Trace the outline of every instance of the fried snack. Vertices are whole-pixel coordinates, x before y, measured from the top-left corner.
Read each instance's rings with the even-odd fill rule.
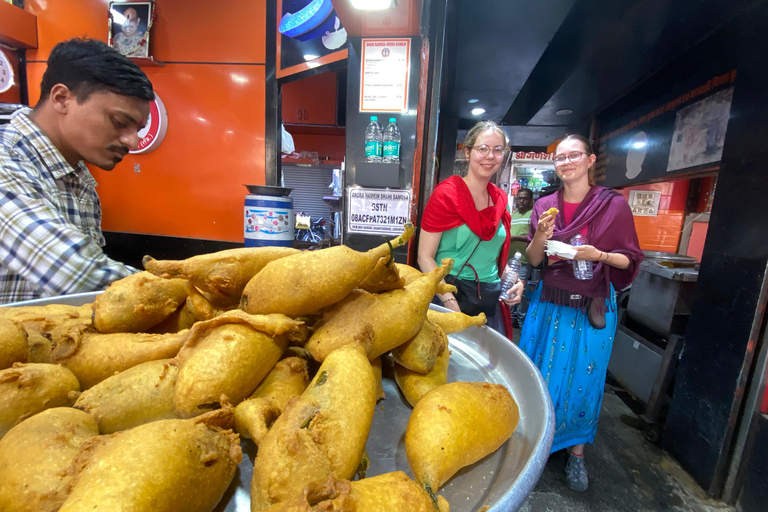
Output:
[[[114,282],[101,294],[93,302],[93,325],[100,333],[129,333],[145,332],[171,315],[186,300],[185,279],[161,279],[148,272],[140,272]]]
[[[96,420],[100,434],[109,434],[154,421],[175,418],[173,400],[174,388],[177,379],[178,367],[169,364],[171,359],[161,359],[140,364],[110,377],[104,380],[82,393],[74,404],[75,408],[82,410],[91,415]]]
[[[405,434],[405,447],[407,459],[415,479],[428,493],[433,494],[461,468],[472,464],[498,449],[512,435],[519,421],[519,409],[507,388],[502,385],[483,382],[454,382],[437,387],[422,397],[411,414]]]
[[[232,249],[196,256],[183,260],[156,260],[146,255],[142,261],[145,268],[148,272],[165,279],[180,278],[188,280],[196,287],[214,296],[218,306],[238,304],[246,284],[271,261],[299,253],[297,249],[286,247],[255,247]]]
[[[232,311],[207,321],[197,323],[190,331],[188,339],[173,362],[179,366],[179,374],[174,393],[174,404],[179,417],[192,417],[218,407],[220,397],[225,394],[233,404],[238,404],[250,395],[278,361],[288,345],[288,332],[299,328],[303,323],[281,315],[249,315],[241,311]]]
[[[381,357],[377,357],[371,360],[371,365],[374,373],[374,377],[376,382],[376,402],[386,398],[386,395],[382,385],[382,362]]]
[[[450,350],[446,349],[436,358],[435,364],[431,370],[426,374],[421,374],[410,370],[398,364],[394,364],[394,373],[396,382],[404,396],[411,406],[414,407],[424,395],[433,389],[446,383],[448,374],[448,369],[450,357]]]
[[[552,207],[545,212],[546,215],[548,215],[553,218],[559,213],[559,211],[556,207]]]
[[[417,269],[408,265],[399,263],[395,263],[399,273],[405,280],[405,285],[407,285],[424,275]],[[454,285],[450,285],[444,282],[442,282],[437,285],[435,294],[453,293],[458,291]]]
[[[80,325],[91,325],[92,307],[90,303],[82,306],[75,306],[55,304],[39,306],[0,307],[0,318],[15,320],[21,323],[28,335],[28,342],[29,350],[27,363],[53,363],[51,352],[54,343],[52,334],[54,330],[67,326]]]
[[[159,334],[143,333],[121,333],[105,334],[95,333],[82,326],[76,326],[53,332],[57,340],[52,353],[52,359],[55,363],[64,365],[76,375],[83,389],[87,389],[93,386],[118,372],[124,371],[144,362],[174,357],[186,340],[189,331],[182,331],[178,333]]]
[[[343,300],[324,311],[323,323],[312,335],[306,346],[316,360],[323,361],[330,353],[358,335],[365,326],[370,325],[374,332],[373,345],[369,354],[370,359],[377,357],[407,341],[418,333],[426,317],[427,310],[435,292],[435,287],[451,269],[454,260],[445,259],[439,267],[408,285],[403,289],[377,294],[371,294],[362,290],[356,290]]]
[[[86,413],[67,407],[57,407],[42,412],[12,428],[0,442],[0,510],[6,511],[25,512],[56,511],[66,499],[73,475],[67,471],[76,457],[82,444],[87,440],[97,436],[99,432],[94,419]]]
[[[15,363],[11,368],[0,370],[0,439],[4,436],[10,429],[24,420],[46,409],[63,406],[70,407],[74,400],[69,397],[70,392],[80,392],[80,384],[73,373],[60,365],[46,364],[30,364]]]
[[[343,299],[365,279],[382,257],[390,255],[393,248],[403,245],[413,235],[414,227],[410,223],[405,225],[403,234],[391,241],[365,252],[359,252],[342,245],[316,251],[309,251],[270,262],[246,285],[240,304],[241,309],[252,314],[282,313],[293,318],[314,313]]]
[[[235,407],[235,429],[242,437],[252,439],[256,445],[260,443],[284,408],[290,398],[301,395],[307,387],[309,380],[306,360],[297,357],[288,357],[278,362],[259,385],[250,397]]]
[[[162,334],[175,333],[190,328],[199,320],[198,315],[191,306],[191,301],[189,296],[181,305],[177,310],[164,320],[149,329],[150,333]]]
[[[428,319],[423,322],[422,327],[414,337],[401,345],[392,349],[392,354],[396,363],[412,371],[422,374],[427,374],[434,366],[438,355],[444,351],[448,344],[447,337],[441,328],[432,323]]]
[[[28,339],[28,335],[21,323],[14,320],[0,318],[0,370],[8,368],[18,362],[23,363],[27,362],[29,350]]]
[[[290,500],[275,505],[266,510],[270,512],[311,512],[315,511],[332,512],[338,511],[393,512],[449,512],[448,502],[441,496],[437,497],[438,507],[428,493],[402,471],[397,471],[355,481],[340,480],[331,476],[323,483],[318,482],[307,485],[302,494]]]
[[[384,256],[378,261],[373,269],[358,287],[371,293],[378,293],[395,289],[402,289],[405,285],[405,279],[400,276],[398,269],[390,256]]]
[[[216,507],[233,478],[237,465],[243,459],[238,436],[231,431],[234,413],[232,407],[227,404],[224,408],[190,420],[171,419],[152,422],[123,432],[88,440],[76,463],[77,479],[73,490],[58,512],[105,511],[160,512],[210,512]]]
[[[480,327],[487,322],[486,315],[482,312],[475,316],[470,316],[460,312],[441,312],[434,310],[427,311],[427,320],[440,327],[446,335],[461,331],[472,326]]]
[[[350,479],[355,473],[361,461],[374,413],[376,386],[372,370],[363,345],[355,343],[340,348],[329,355],[304,393],[300,397],[291,399],[259,446],[254,466],[251,488],[251,511],[264,510],[278,502],[300,495],[304,487],[310,482],[323,481],[331,474],[337,478]]]

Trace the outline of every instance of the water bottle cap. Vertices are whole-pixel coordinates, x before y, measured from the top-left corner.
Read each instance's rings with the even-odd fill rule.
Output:
[[[522,256],[520,252],[519,251],[515,253],[514,258],[521,258]]]
[[[371,121],[375,121],[377,120],[377,116],[371,116],[370,119]]]
[[[389,122],[393,122],[392,123],[396,122],[396,119],[394,118],[389,118]]]

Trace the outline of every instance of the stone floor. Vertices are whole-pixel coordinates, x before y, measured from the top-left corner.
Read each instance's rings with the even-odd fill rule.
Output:
[[[590,478],[590,488],[584,493],[576,493],[567,488],[563,471],[566,463],[566,455],[563,451],[552,454],[535,489],[521,509],[524,512],[587,511],[646,512],[668,511],[683,512],[717,511],[732,512],[736,510],[720,501],[708,498],[705,493],[687,473],[665,452],[645,438],[644,433],[622,422],[621,417],[635,417],[615,391],[622,392],[608,384],[604,398],[598,432],[595,443],[586,447],[585,456]]]

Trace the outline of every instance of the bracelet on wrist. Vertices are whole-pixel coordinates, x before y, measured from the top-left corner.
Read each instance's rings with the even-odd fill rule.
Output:
[[[457,299],[455,297],[451,297],[447,299],[441,299],[442,303],[444,304],[448,302],[453,301],[457,302]]]

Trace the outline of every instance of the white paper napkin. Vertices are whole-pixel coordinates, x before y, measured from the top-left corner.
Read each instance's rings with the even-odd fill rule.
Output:
[[[548,240],[545,242],[546,250],[546,254],[550,256],[557,256],[564,259],[573,259],[577,252],[575,248],[572,245],[561,242],[554,240]]]

